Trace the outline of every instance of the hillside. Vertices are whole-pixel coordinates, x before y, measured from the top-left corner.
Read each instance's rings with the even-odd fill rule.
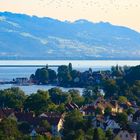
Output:
[[[126,27],[116,26],[109,23],[99,22],[101,23],[94,23],[84,20],[79,20],[74,22],[70,22],[66,21],[64,22],[46,17],[42,18],[20,14],[16,14],[8,12],[0,12],[0,59],[68,59],[82,59],[80,60],[87,59],[140,59],[140,33]]]

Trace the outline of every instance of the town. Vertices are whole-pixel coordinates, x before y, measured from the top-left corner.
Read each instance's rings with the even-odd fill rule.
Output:
[[[37,92],[30,95],[26,95],[23,91],[18,88],[14,88],[6,89],[0,91],[0,136],[1,140],[12,140],[10,139],[19,140],[28,140],[32,139],[39,140],[140,140],[140,66],[130,67],[125,66],[123,67],[115,66],[109,71],[105,71],[93,72],[90,68],[88,71],[81,73],[73,69],[71,64],[68,66],[59,66],[57,74],[52,70],[47,67],[46,68],[38,69],[35,74],[31,75],[30,79],[38,84],[43,84],[56,83],[62,86],[71,87],[75,86],[80,87],[84,87],[84,90],[82,94],[77,90],[71,89],[67,92],[62,90],[58,88],[52,88],[47,91],[39,90]]]

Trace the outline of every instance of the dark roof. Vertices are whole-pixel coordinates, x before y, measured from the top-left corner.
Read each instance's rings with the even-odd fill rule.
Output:
[[[63,114],[52,112],[47,113],[49,112],[45,113],[44,112],[45,116],[40,116],[39,118],[42,120],[46,120],[52,125],[58,125],[59,122],[63,115]]]
[[[97,109],[93,106],[88,106],[82,109],[84,110],[82,111],[87,112],[93,112]]]
[[[0,108],[0,118],[2,118],[7,117],[13,113],[14,113],[14,109],[8,108]]]
[[[73,103],[70,103],[66,104],[66,109],[69,110],[79,109],[79,106],[77,104]]]
[[[32,112],[16,112],[15,115],[18,121],[20,122],[24,122],[25,121],[31,123],[34,121],[34,113]]]
[[[133,116],[133,119],[136,120],[138,120],[136,119],[140,117],[140,110],[138,110],[138,112],[137,110]]]

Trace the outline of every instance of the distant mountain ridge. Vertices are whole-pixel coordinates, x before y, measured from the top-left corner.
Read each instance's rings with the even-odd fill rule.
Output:
[[[97,59],[140,59],[140,33],[126,27],[120,26],[116,26],[109,23],[102,22],[98,23],[93,23],[86,20],[78,20],[74,22],[70,22],[66,21],[64,22],[57,20],[45,17],[41,18],[34,16],[30,16],[22,14],[16,14],[8,12],[0,12],[0,59],[60,59],[65,59],[63,60],[76,59],[84,60]]]

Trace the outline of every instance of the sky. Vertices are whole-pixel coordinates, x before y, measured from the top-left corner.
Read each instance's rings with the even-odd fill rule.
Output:
[[[70,21],[74,21],[80,19],[86,19],[93,22],[101,22],[99,21],[109,22],[115,25],[120,25],[129,27],[139,32],[140,32],[140,0],[0,0],[0,10],[1,12],[6,11],[8,11],[16,13],[22,13],[30,15],[35,15],[41,17],[49,17],[57,19],[64,21],[66,20]]]

